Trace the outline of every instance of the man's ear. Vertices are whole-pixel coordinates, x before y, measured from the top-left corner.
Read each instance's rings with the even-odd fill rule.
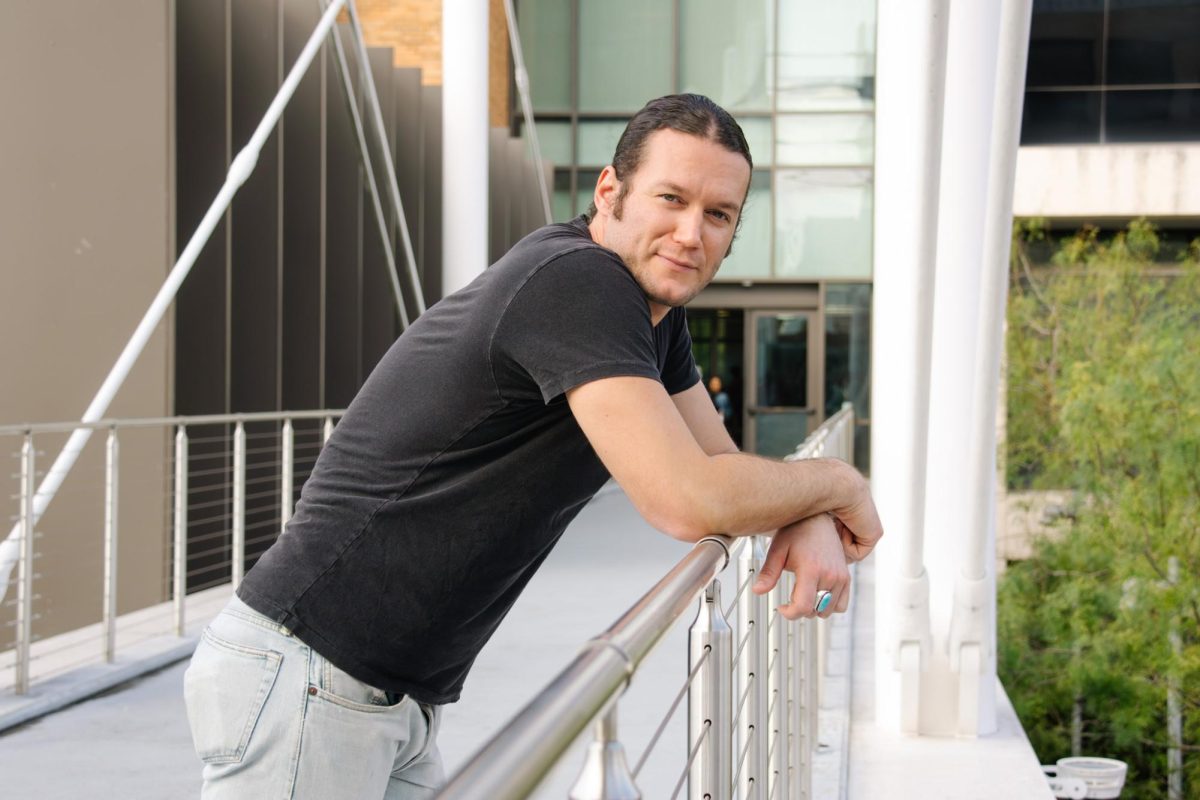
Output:
[[[602,171],[598,179],[594,192],[593,201],[598,211],[611,216],[614,205],[619,194],[621,184],[612,165],[607,165]]]

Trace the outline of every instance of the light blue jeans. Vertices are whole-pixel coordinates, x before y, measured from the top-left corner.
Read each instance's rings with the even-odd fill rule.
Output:
[[[350,677],[281,626],[234,598],[205,631],[184,677],[185,701],[196,752],[203,762],[203,799],[324,800],[374,798],[393,800],[422,800],[433,797],[445,778],[435,739],[442,709],[406,698],[390,706],[386,693]]]

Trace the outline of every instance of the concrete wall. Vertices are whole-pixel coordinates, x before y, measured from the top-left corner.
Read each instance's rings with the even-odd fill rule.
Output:
[[[150,0],[67,1],[14,0],[5,3],[0,33],[0,144],[0,424],[79,419],[158,289],[173,259],[172,3]],[[102,578],[103,434],[95,437],[39,526],[34,633],[46,635],[99,619]],[[164,437],[159,432],[141,432],[123,441],[120,551],[122,580],[118,603],[124,612],[162,599],[164,582],[163,481]],[[170,408],[167,324],[158,330],[109,411],[111,417],[160,417]],[[0,537],[7,534],[13,524],[17,437],[0,437]],[[38,471],[48,467],[66,437],[39,438]],[[12,627],[0,627],[0,651],[11,642]],[[10,601],[0,608],[0,625],[10,620],[14,609]]]
[[[1014,201],[1014,215],[1074,218],[1200,217],[1200,144],[1175,144],[1050,146],[1023,147],[1019,150]]]

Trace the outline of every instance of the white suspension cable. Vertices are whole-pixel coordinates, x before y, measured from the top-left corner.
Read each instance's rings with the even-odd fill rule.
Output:
[[[372,112],[374,128],[383,156],[384,164],[393,206],[396,213],[418,315],[422,314],[426,309],[421,285],[417,270],[414,252],[400,194],[394,165],[388,145],[380,104],[372,73],[369,68],[363,33],[358,17],[354,0],[348,0],[347,6],[363,78],[367,99]]]
[[[521,104],[525,127],[535,168],[537,183],[541,197],[546,224],[551,224],[553,220],[548,187],[546,183],[544,167],[530,99],[528,74],[524,64],[523,53],[512,0],[504,0],[505,13],[514,63],[514,76]]]
[[[351,117],[359,146],[362,163],[366,178],[388,270],[388,274],[403,327],[408,328],[409,320],[399,280],[393,249],[386,219],[383,211],[377,182],[354,92],[348,64],[339,33],[335,29],[330,32],[336,55],[335,64],[342,80],[347,109]],[[369,74],[370,63],[360,63],[360,74]]]
[[[86,424],[101,419],[168,308],[237,191],[253,171],[262,148],[315,56],[346,0],[332,0],[248,143],[232,161],[226,180],[141,321],[81,419]],[[92,428],[83,427],[75,429],[45,476],[33,499],[31,527],[37,523],[74,465],[92,433]],[[20,525],[13,528],[0,546],[0,601],[6,595],[12,570],[18,559],[18,541]]]

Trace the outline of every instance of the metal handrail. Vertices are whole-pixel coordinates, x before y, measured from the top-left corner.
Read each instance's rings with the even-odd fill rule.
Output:
[[[189,549],[201,540],[189,535],[189,513],[216,504],[230,503],[229,554],[227,560],[204,566],[205,571],[228,569],[229,582],[235,589],[245,573],[248,546],[265,538],[261,535],[247,541],[246,533],[263,524],[247,525],[247,505],[253,503],[255,512],[263,511],[261,499],[277,496],[277,516],[266,524],[278,525],[272,535],[278,535],[292,514],[297,475],[295,421],[318,422],[321,446],[328,441],[335,420],[345,415],[342,408],[123,419],[118,418],[79,422],[32,423],[0,427],[0,437],[19,437],[21,459],[15,565],[18,569],[12,690],[18,695],[27,694],[34,679],[30,664],[54,651],[32,652],[34,608],[36,514],[34,510],[37,436],[104,429],[108,432],[104,458],[103,563],[96,566],[103,571],[102,614],[97,648],[91,658],[112,664],[117,658],[118,544],[119,529],[118,490],[120,483],[120,435],[130,429],[162,429],[172,436],[165,474],[170,476],[168,528],[171,537],[170,576],[171,629],[177,637],[186,635]],[[211,478],[214,472],[207,467],[197,470],[190,454],[190,429],[215,425],[229,425],[232,449],[221,452],[232,459],[225,468],[232,474],[231,499],[196,501],[189,485],[193,478]],[[247,448],[247,438],[278,433],[278,444]],[[247,425],[267,423],[278,427],[270,434],[247,434]],[[247,480],[247,468],[260,469],[267,465],[279,472]],[[264,464],[260,457],[278,450],[279,460]],[[205,446],[226,437],[200,437],[196,441]],[[259,491],[264,482],[275,484],[279,490]],[[255,493],[246,493],[249,484],[256,484]],[[212,519],[190,520],[199,525]]]
[[[707,536],[607,631],[586,643],[577,657],[475,754],[438,795],[439,800],[515,800],[529,796],[588,724],[597,719],[596,736],[571,798],[622,800],[641,796],[633,781],[654,742],[630,773],[616,731],[616,700],[648,653],[685,610],[699,598],[701,608],[690,632],[688,761],[676,786],[676,794],[687,779],[689,798],[772,797],[781,800],[807,800],[811,795],[812,751],[816,744],[820,638],[812,620],[785,627],[769,615],[789,598],[791,583],[785,575],[767,596],[738,592],[739,624],[749,629],[736,656],[732,654],[730,630],[720,606],[720,587],[715,577],[736,560],[738,585],[745,589],[765,559],[760,537]],[[853,409],[846,403],[785,460],[822,456],[832,443],[844,459],[853,452]],[[731,715],[729,698],[748,704]],[[733,762],[732,743],[736,735],[741,760]],[[731,692],[736,669],[738,692]]]
[[[498,800],[524,798],[532,791],[574,740],[608,705],[629,681],[636,668],[677,619],[693,604],[695,598],[728,563],[730,540],[722,535],[704,538],[678,564],[603,634],[585,644],[580,654],[504,728],[494,736],[462,770],[453,777],[438,796],[440,800],[465,800],[482,797]]]
[[[319,410],[257,412],[205,415],[177,416],[146,418],[106,418],[84,423],[77,421],[46,423],[30,423],[0,426],[0,436],[70,432],[81,427],[93,430],[114,428],[159,427],[174,425],[234,424],[238,422],[256,422],[316,419],[344,416],[345,409],[324,409]]]

